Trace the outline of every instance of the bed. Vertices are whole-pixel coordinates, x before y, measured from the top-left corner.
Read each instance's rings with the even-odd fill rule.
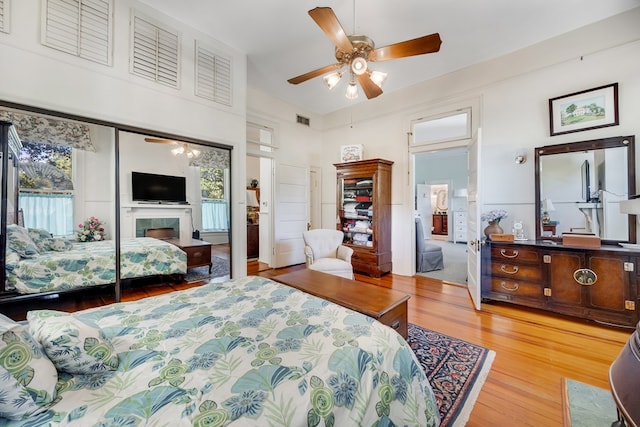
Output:
[[[10,224],[7,228],[8,249],[6,259],[6,291],[15,291],[21,294],[33,294],[56,291],[62,291],[98,285],[115,283],[115,241],[111,240],[87,242],[74,242],[51,237],[45,230],[31,229],[27,230],[28,240],[24,235],[24,228]],[[176,246],[161,240],[145,237],[139,238],[121,239],[121,279],[128,279],[159,275],[185,274],[187,269],[187,260],[186,253]]]
[[[47,310],[29,311],[28,324],[22,325],[25,339],[32,337],[31,351],[42,357],[31,357],[29,364],[66,354],[67,361],[54,361],[58,383],[55,393],[46,385],[32,386],[30,395],[41,398],[33,414],[15,420],[1,419],[0,426],[53,425],[136,426],[140,425],[195,426],[249,425],[256,426],[344,426],[439,425],[437,406],[430,385],[409,346],[394,330],[363,315],[266,278],[249,276],[220,283],[215,283],[132,302],[118,303],[69,314]],[[85,353],[100,354],[100,363],[84,364],[89,370],[81,374],[68,372],[68,364],[83,359]],[[78,324],[89,325],[95,338],[87,338],[91,333],[73,331]],[[9,381],[1,381],[5,390]]]

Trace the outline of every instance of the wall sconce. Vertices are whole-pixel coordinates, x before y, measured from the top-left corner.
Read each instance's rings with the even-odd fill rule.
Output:
[[[524,164],[526,161],[526,155],[522,153],[520,154],[516,154],[515,159],[514,159],[516,164]]]

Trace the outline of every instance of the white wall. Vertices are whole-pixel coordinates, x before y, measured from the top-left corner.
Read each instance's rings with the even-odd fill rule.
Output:
[[[245,177],[246,59],[245,55],[133,0],[119,0],[114,3],[114,57],[112,66],[106,66],[78,58],[40,45],[40,0],[22,0],[11,2],[11,34],[0,33],[0,52],[3,64],[1,73],[0,99],[61,112],[231,145],[235,148],[232,152],[232,193],[243,197],[235,197],[232,209],[233,240],[232,255],[235,260],[244,260],[246,252],[245,201],[244,197]],[[129,24],[131,7],[136,7],[147,15],[180,30],[182,40],[181,87],[176,89],[157,84],[129,73]],[[231,57],[233,66],[233,107],[228,107],[195,97],[193,86],[194,73],[193,56],[195,39],[202,40]],[[233,276],[246,275],[246,263],[233,262]]]
[[[436,106],[480,99],[479,121],[483,131],[480,197],[483,209],[504,208],[510,213],[503,228],[510,230],[514,219],[523,219],[529,236],[534,235],[534,147],[619,135],[632,135],[640,132],[640,42],[640,8],[488,62],[476,65],[393,94],[389,94],[323,117],[322,150],[312,161],[323,169],[323,224],[332,225],[335,220],[335,170],[332,164],[337,161],[340,145],[363,143],[365,158],[384,158],[394,161],[392,177],[392,244],[394,273],[412,275],[412,247],[406,244],[410,236],[413,211],[412,185],[410,181],[407,139],[411,119],[426,111],[432,111]],[[553,137],[549,137],[548,99],[606,84],[618,81],[620,92],[620,126]],[[515,154],[525,152],[529,160],[519,166],[514,161]],[[260,110],[261,106],[253,103],[250,96],[249,108]],[[288,148],[299,141],[286,141]],[[326,96],[339,96],[328,91]]]

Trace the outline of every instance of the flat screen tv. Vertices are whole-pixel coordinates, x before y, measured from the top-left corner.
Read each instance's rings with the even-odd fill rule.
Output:
[[[187,204],[186,193],[186,177],[174,176],[137,172],[132,171],[132,200],[137,202],[158,203]]]

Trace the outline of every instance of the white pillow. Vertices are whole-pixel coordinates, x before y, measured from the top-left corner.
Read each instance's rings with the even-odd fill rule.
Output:
[[[0,314],[0,396],[0,416],[15,420],[27,417],[47,408],[54,399],[56,394],[56,386],[58,379],[56,368],[51,361],[47,359],[41,346],[30,334],[27,325],[20,324]]]
[[[118,366],[118,357],[112,344],[99,327],[90,321],[82,320],[67,313],[51,310],[37,310],[27,312],[30,331],[43,347],[46,354],[59,371],[75,374],[93,374],[106,371],[116,370]]]

